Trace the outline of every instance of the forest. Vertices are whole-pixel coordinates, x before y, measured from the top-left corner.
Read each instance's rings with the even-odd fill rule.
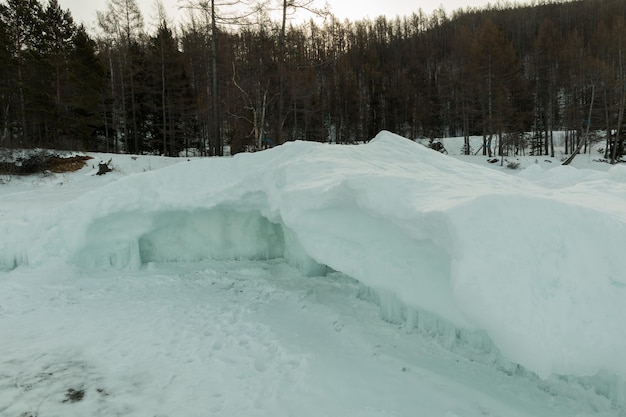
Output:
[[[566,154],[578,151],[599,135],[606,141],[604,158],[615,163],[623,153],[626,90],[626,0],[594,0],[495,5],[482,9],[469,8],[448,13],[442,8],[428,15],[419,10],[409,16],[353,21],[336,19],[328,10],[316,9],[314,0],[277,0],[278,19],[258,7],[236,16],[217,0],[188,0],[186,21],[173,25],[158,2],[158,20],[146,24],[135,0],[108,0],[107,9],[98,12],[98,29],[91,33],[53,0],[0,0],[0,148],[51,148],[73,150],[157,154],[177,156],[192,152],[218,156],[280,145],[287,141],[300,140],[350,144],[365,141],[384,128],[411,139],[465,136],[463,152],[502,155],[521,153],[554,156],[554,131],[566,131]],[[296,24],[289,16],[300,7],[311,17]],[[470,148],[469,135],[483,136],[481,149]]]

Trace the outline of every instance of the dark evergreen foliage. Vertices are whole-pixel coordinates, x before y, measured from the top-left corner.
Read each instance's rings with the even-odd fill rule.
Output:
[[[96,51],[93,42],[82,27],[76,26],[69,12],[61,10],[57,1],[51,0],[45,8],[35,0],[7,0],[5,4],[0,4],[0,17],[2,29],[0,33],[0,45],[2,81],[0,87],[0,98],[2,130],[0,134],[1,146],[83,149],[89,146],[90,136],[99,120],[93,117],[97,111],[104,73],[96,56]]]
[[[448,16],[441,8],[428,17],[420,11],[402,18],[340,22],[332,17],[293,26],[261,17],[255,25],[217,26],[208,8],[175,31],[162,16],[153,35],[143,32],[143,19],[134,1],[110,0],[107,12],[98,14],[103,31],[96,42],[53,0],[43,6],[35,0],[2,0],[0,10],[0,146],[80,148],[116,152],[146,152],[178,155],[195,147],[202,154],[221,154],[222,139],[233,153],[270,146],[288,140],[308,140],[347,143],[369,139],[384,128],[411,138],[483,135],[483,149],[471,149],[467,140],[464,152],[497,155],[526,151],[554,155],[553,130],[565,130],[570,153],[586,138],[586,129],[607,131],[606,159],[617,161],[623,149],[623,119],[626,102],[626,0],[592,0],[459,10]]]

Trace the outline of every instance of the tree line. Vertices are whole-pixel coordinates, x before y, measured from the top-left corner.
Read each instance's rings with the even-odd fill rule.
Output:
[[[368,139],[384,128],[410,138],[465,136],[464,153],[504,154],[524,152],[554,156],[554,131],[565,131],[567,154],[586,146],[595,131],[606,132],[605,157],[614,162],[623,154],[623,121],[626,102],[626,0],[593,0],[512,5],[500,3],[486,9],[464,9],[448,14],[442,8],[428,15],[419,10],[405,17],[341,21],[325,10],[313,9],[313,0],[273,0],[281,17],[274,19],[262,7],[234,14],[227,8],[237,2],[221,3],[217,0],[189,0],[187,20],[174,27],[159,2],[153,32],[146,31],[143,16],[134,0],[108,0],[107,9],[98,12],[99,31],[92,34],[74,22],[69,11],[62,10],[56,0],[42,4],[35,0],[2,0],[0,8],[0,147],[39,147],[175,155],[195,148],[202,154],[223,155],[225,145],[233,153],[277,145],[289,140],[351,143]],[[313,12],[309,21],[290,23],[288,14],[299,8]],[[481,149],[470,148],[469,135],[483,136]]]

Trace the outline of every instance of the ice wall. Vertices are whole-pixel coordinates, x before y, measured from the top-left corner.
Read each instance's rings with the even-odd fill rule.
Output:
[[[191,161],[148,173],[131,176],[78,199],[28,225],[6,225],[0,240],[0,261],[6,270],[25,263],[40,264],[56,259],[86,267],[136,268],[147,262],[190,261],[207,258],[245,258],[260,259],[282,257],[311,274],[322,273],[328,267],[354,277],[377,294],[388,294],[400,305],[421,313],[432,326],[442,326],[489,351],[494,345],[504,358],[544,377],[554,374],[584,376],[604,372],[626,377],[626,337],[623,320],[626,315],[626,278],[621,271],[623,251],[626,246],[626,189],[619,172],[564,186],[539,187],[530,181],[457,161],[384,131],[366,146],[342,146],[297,142],[254,154],[239,155],[233,158]]]

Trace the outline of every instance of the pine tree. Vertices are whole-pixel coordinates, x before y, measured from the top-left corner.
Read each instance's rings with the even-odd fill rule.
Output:
[[[11,60],[14,83],[11,87],[11,102],[7,105],[16,107],[16,125],[20,127],[17,135],[22,146],[36,146],[36,140],[33,129],[29,129],[27,109],[34,100],[35,92],[28,76],[29,64],[33,63],[37,53],[37,44],[41,36],[42,6],[35,0],[7,0],[5,5],[0,8],[0,23],[4,28],[8,40],[7,45]]]
[[[87,149],[101,150],[95,142],[95,132],[99,130],[102,125],[103,101],[103,93],[106,89],[106,71],[97,56],[96,43],[87,33],[85,27],[81,25],[76,30],[73,40],[73,47],[69,59],[69,77],[70,81],[66,98],[68,125],[68,134],[77,140]]]
[[[12,115],[14,104],[12,87],[14,83],[14,77],[13,62],[11,58],[11,51],[8,30],[4,24],[0,26],[0,146],[4,147],[11,146],[13,141]],[[4,16],[4,5],[0,4],[0,16]]]
[[[560,37],[552,20],[546,19],[541,23],[534,47],[534,67],[535,103],[536,112],[535,117],[537,124],[536,131],[539,138],[544,137],[543,148],[545,154],[554,157],[554,143],[553,132],[555,125],[558,107],[557,98],[557,78],[560,64],[559,59],[559,50],[561,43]],[[541,145],[537,150],[541,151]]]
[[[137,115],[137,103],[135,95],[135,66],[133,52],[136,51],[135,46],[137,39],[143,32],[143,17],[135,0],[108,0],[106,12],[98,12],[98,20],[100,26],[111,40],[111,45],[110,53],[117,55],[117,62],[119,63],[121,100],[116,100],[121,103],[124,119],[122,125],[127,148],[130,153],[140,153],[143,145],[139,140],[139,123]],[[127,98],[130,106],[130,114],[128,114],[126,104]]]
[[[42,42],[41,53],[45,58],[46,67],[49,71],[50,88],[46,95],[50,98],[45,102],[52,104],[52,119],[49,124],[50,138],[51,143],[58,144],[61,134],[67,135],[71,122],[68,117],[69,113],[66,105],[69,98],[67,85],[70,81],[70,57],[73,51],[73,44],[77,29],[69,11],[63,11],[60,7],[57,0],[51,0],[43,13]]]

